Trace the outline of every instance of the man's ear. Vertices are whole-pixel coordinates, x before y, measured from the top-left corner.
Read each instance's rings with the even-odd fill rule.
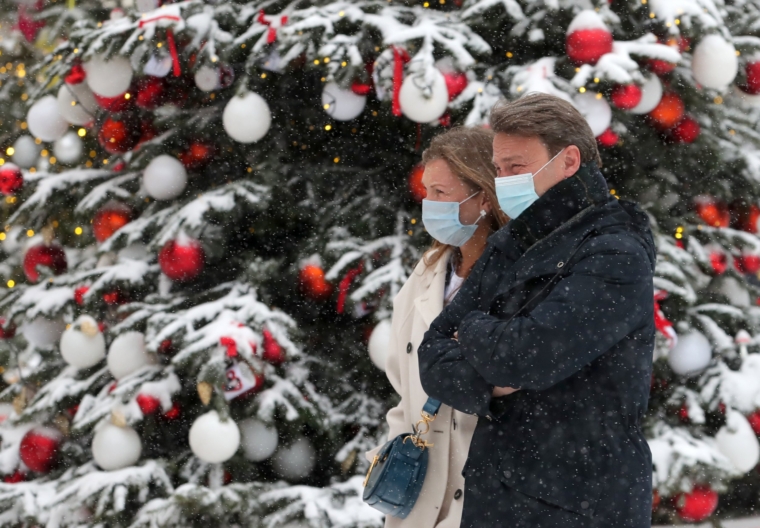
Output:
[[[567,178],[575,174],[579,170],[581,163],[581,154],[579,148],[574,145],[570,145],[564,149],[566,150],[562,155],[562,169],[563,177]]]

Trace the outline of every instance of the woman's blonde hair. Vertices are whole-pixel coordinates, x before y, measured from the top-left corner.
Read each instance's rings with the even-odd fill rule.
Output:
[[[456,127],[435,137],[428,148],[423,152],[422,163],[427,164],[436,160],[442,160],[446,162],[450,170],[464,183],[471,188],[472,193],[479,191],[484,192],[491,207],[491,212],[486,218],[495,232],[509,221],[499,206],[495,190],[496,170],[492,161],[493,133],[490,129],[469,127]],[[435,240],[423,258],[426,265],[431,266],[437,262],[450,246]]]

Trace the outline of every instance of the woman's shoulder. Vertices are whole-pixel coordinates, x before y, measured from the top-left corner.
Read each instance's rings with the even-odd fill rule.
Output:
[[[440,265],[445,265],[448,259],[447,254],[449,250],[435,248],[426,252],[417,264],[398,293],[394,301],[394,306],[410,302],[415,297],[420,294],[420,288],[425,287],[429,284],[430,278],[436,273],[437,269]],[[434,251],[445,251],[437,260]]]

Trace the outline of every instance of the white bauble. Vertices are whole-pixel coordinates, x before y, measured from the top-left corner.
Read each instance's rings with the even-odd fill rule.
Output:
[[[166,54],[167,55],[152,55],[148,60],[143,69],[144,74],[162,78],[167,76],[172,71],[173,65],[173,61],[170,55]]]
[[[303,479],[310,474],[316,462],[315,455],[315,451],[308,439],[304,437],[301,437],[287,447],[282,447],[276,452],[272,458],[272,466],[275,472],[283,478],[290,481],[298,481]]]
[[[712,351],[710,343],[704,335],[695,329],[684,335],[679,335],[678,342],[673,349],[668,352],[668,362],[671,368],[676,374],[684,376],[690,376],[698,374],[704,370],[709,364],[712,357]]]
[[[642,90],[642,98],[638,105],[629,111],[630,113],[637,114],[646,114],[652,111],[659,103],[663,94],[663,86],[658,76],[654,74],[649,74],[646,78],[641,88]]]
[[[39,316],[29,322],[23,324],[20,328],[20,332],[30,344],[41,347],[53,345],[58,342],[66,328],[65,324],[60,318],[52,319],[43,316]]]
[[[574,103],[576,107],[586,120],[590,127],[594,136],[597,137],[609,128],[612,118],[612,113],[611,108],[606,99],[599,94],[587,91],[587,92],[576,95],[574,99]]]
[[[271,113],[268,105],[264,99],[256,93],[249,92],[241,96],[234,96],[227,104],[223,113],[223,126],[228,135],[233,139],[241,143],[252,143],[260,140],[266,135],[271,125]]]
[[[160,6],[160,2],[157,0],[135,0],[135,6],[140,13],[144,13],[149,12],[155,10]]]
[[[322,101],[323,107],[328,115],[339,121],[349,121],[359,116],[365,108],[366,102],[366,96],[358,95],[351,90],[343,90],[337,83],[331,82],[325,85],[322,94]]]
[[[219,71],[215,68],[208,66],[203,66],[198,69],[194,75],[194,80],[196,85],[201,91],[208,92],[216,90],[219,86]]]
[[[740,281],[733,277],[728,276],[726,277],[721,277],[718,291],[726,297],[733,306],[748,308],[751,304],[751,299],[748,289]]]
[[[61,115],[65,120],[74,125],[85,125],[92,122],[97,108],[97,103],[92,92],[84,82],[76,85],[64,84],[59,88],[57,99],[58,109]]]
[[[139,332],[131,331],[119,335],[112,343],[108,351],[107,362],[108,369],[117,380],[121,379],[133,373],[143,367],[154,363],[154,359],[146,350],[144,335]]]
[[[695,47],[692,58],[692,70],[695,81],[705,87],[720,90],[724,89],[732,83],[738,72],[738,60],[734,46],[718,34],[710,34],[703,38]]]
[[[369,355],[372,362],[380,369],[384,371],[390,343],[391,331],[391,322],[388,318],[377,324],[371,333],[368,345]]]
[[[126,57],[120,56],[115,56],[109,59],[100,56],[91,59],[83,65],[86,72],[86,82],[89,87],[94,93],[104,97],[116,97],[126,92],[129,88],[132,80],[133,72],[130,62]]]
[[[141,440],[137,432],[129,426],[120,427],[111,423],[104,423],[96,430],[92,443],[92,452],[95,462],[104,470],[109,471],[121,469],[132,466],[139,461],[142,450]]]
[[[189,442],[192,452],[200,459],[209,463],[221,463],[231,458],[237,450],[240,444],[240,431],[236,423],[230,418],[223,422],[217,412],[212,410],[198,417],[193,424],[189,433]]]
[[[418,75],[409,75],[403,81],[399,95],[399,101],[402,113],[409,119],[418,123],[428,123],[441,117],[445,112],[448,105],[448,92],[445,79],[442,73],[435,69],[429,93],[425,93],[425,87],[424,76]]]
[[[262,461],[268,458],[276,451],[278,444],[278,433],[276,428],[261,421],[255,418],[248,418],[238,423],[242,437],[242,445],[244,453],[246,459],[257,462]]]
[[[81,158],[83,151],[83,143],[80,137],[75,132],[68,132],[62,137],[55,141],[53,148],[53,152],[58,161],[64,164],[74,164]]]
[[[20,137],[13,143],[14,152],[12,156],[12,161],[21,168],[29,168],[35,165],[40,155],[41,148],[31,136],[25,135]]]
[[[173,157],[168,155],[162,154],[153,159],[144,170],[143,175],[143,185],[148,195],[157,200],[170,200],[178,197],[184,192],[187,182],[187,171],[180,161]]]
[[[31,134],[43,141],[51,142],[63,136],[68,129],[69,124],[59,112],[58,105],[56,98],[51,95],[47,95],[35,102],[30,109],[27,115],[27,122],[28,128]]]
[[[744,473],[748,472],[754,468],[760,460],[760,444],[750,424],[742,414],[735,410],[729,409],[726,414],[726,425],[719,430],[715,438],[720,452],[729,459],[738,470]]]
[[[63,333],[60,343],[60,349],[62,357],[68,364],[80,369],[92,367],[105,358],[106,346],[104,336],[100,331],[96,320],[89,315],[82,315]]]

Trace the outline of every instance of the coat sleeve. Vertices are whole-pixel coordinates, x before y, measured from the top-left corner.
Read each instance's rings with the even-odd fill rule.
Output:
[[[459,327],[459,352],[490,384],[538,390],[547,389],[579,371],[652,317],[652,266],[643,247],[632,239],[609,235],[597,238],[592,251],[574,265],[567,277],[559,281],[549,294],[528,313],[507,321],[476,311],[467,315]]]
[[[457,341],[452,338],[464,316],[479,307],[479,294],[480,282],[486,259],[480,259],[453,300],[432,323],[418,349],[418,358],[421,383],[425,393],[461,412],[483,416],[489,415],[489,408],[493,386],[467,362],[459,349]]]

